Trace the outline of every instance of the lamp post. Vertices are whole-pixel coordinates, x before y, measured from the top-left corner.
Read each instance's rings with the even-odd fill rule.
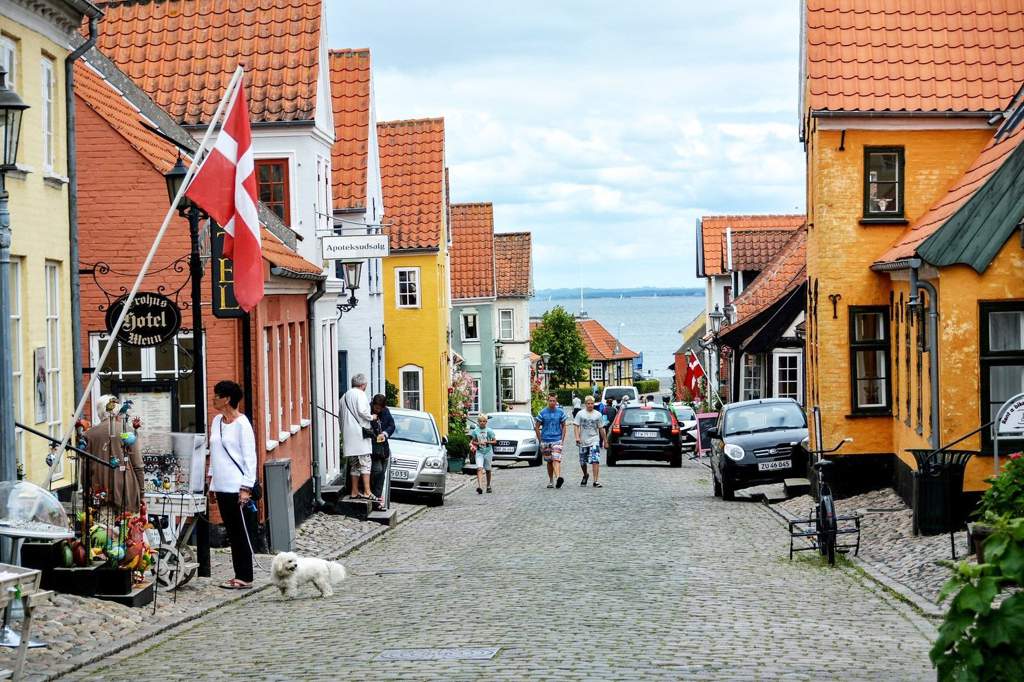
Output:
[[[494,346],[495,350],[495,356],[496,366],[495,370],[496,374],[496,399],[496,412],[503,412],[502,404],[501,369],[499,363],[503,355],[503,345],[501,341],[496,341]]]
[[[7,88],[6,71],[0,66],[0,150],[0,481],[14,481],[17,475],[13,397],[10,322],[10,297],[9,286],[11,231],[7,192],[5,183],[6,173],[15,169],[20,133],[22,115],[28,107],[15,92]]]
[[[201,302],[201,283],[203,272],[199,241],[200,222],[209,218],[198,206],[183,195],[178,205],[178,214],[187,219],[189,225],[190,247],[190,269],[193,351],[193,382],[195,423],[194,432],[205,437],[206,429],[205,359],[203,337]],[[198,575],[208,578],[211,574],[210,562],[209,525],[205,518],[200,518],[196,527],[197,558],[199,564]],[[165,175],[169,199],[173,203],[187,174],[187,170],[179,156],[174,166]],[[251,406],[252,396],[245,396]]]
[[[543,375],[544,381],[544,391],[547,392],[548,390],[550,369],[549,368],[549,364],[551,356],[549,352],[544,352],[546,353],[542,353],[542,357],[544,365]]]
[[[721,388],[720,378],[721,360],[720,362],[721,350],[721,346],[719,336],[723,322],[727,318],[726,314],[722,312],[716,303],[714,310],[708,315],[711,325],[712,344],[714,356],[714,361],[712,364],[714,371],[714,377],[708,377],[708,384],[714,382],[714,386]]]
[[[360,285],[361,277],[362,261],[342,262],[342,270],[344,287],[349,291],[349,298],[347,302],[342,302],[337,305],[339,320],[343,313],[348,312],[355,308],[359,304],[355,294]]]

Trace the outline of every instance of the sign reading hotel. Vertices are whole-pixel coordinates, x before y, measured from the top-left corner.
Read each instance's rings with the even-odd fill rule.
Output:
[[[116,338],[123,344],[138,347],[149,347],[156,346],[174,337],[180,328],[181,320],[181,312],[172,300],[162,294],[151,292],[139,292],[134,299]],[[108,333],[113,331],[114,326],[121,314],[127,296],[122,296],[112,303],[106,313],[106,325]]]
[[[235,298],[234,289],[233,260],[223,255],[225,232],[222,227],[212,224],[211,234],[212,304],[213,315],[218,318],[242,318],[245,314]]]
[[[389,239],[387,235],[336,235],[323,237],[321,243],[323,260],[362,260],[374,258],[381,258],[389,256]]]

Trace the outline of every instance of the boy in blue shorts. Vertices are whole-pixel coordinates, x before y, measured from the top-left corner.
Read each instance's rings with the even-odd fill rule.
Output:
[[[562,445],[565,438],[567,427],[567,418],[564,412],[558,405],[557,396],[553,393],[548,395],[547,406],[538,413],[535,418],[535,431],[541,446],[541,452],[546,463],[549,480],[548,488],[561,488],[564,482],[560,471],[562,455]]]
[[[476,446],[475,458],[477,481],[478,485],[476,491],[479,495],[483,493],[483,483],[484,473],[486,473],[486,493],[492,493],[492,467],[493,451],[492,447],[496,440],[495,432],[487,426],[489,418],[484,414],[480,414],[477,420],[477,426],[472,427],[471,440]]]
[[[583,475],[580,485],[585,487],[590,477],[587,468],[589,464],[593,472],[593,487],[598,488],[603,487],[599,480],[600,472],[600,454],[602,447],[607,448],[606,431],[604,425],[605,418],[594,406],[595,402],[593,396],[587,396],[584,409],[579,412],[574,419],[576,440],[579,451],[579,460]]]

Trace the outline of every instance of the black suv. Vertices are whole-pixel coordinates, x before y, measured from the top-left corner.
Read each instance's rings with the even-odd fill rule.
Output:
[[[713,476],[714,494],[726,500],[732,500],[736,489],[758,485],[781,482],[787,478],[805,476],[805,462],[800,455],[799,443],[807,437],[807,422],[802,408],[793,399],[764,399],[727,404],[722,410],[716,427],[708,432],[711,442],[711,465]]]
[[[617,462],[626,459],[639,459],[668,461],[672,467],[682,467],[681,429],[678,421],[673,413],[667,408],[654,406],[636,406],[628,404],[619,410],[610,428],[607,457],[607,466],[615,466]]]

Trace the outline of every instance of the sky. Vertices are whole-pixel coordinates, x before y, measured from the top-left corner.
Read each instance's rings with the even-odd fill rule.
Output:
[[[787,213],[804,211],[804,157],[798,134],[799,2],[650,0],[640,3],[570,0],[521,0],[515,3],[490,3],[477,0],[390,0],[386,2],[328,1],[328,40],[331,48],[371,48],[378,120],[444,116],[452,202],[494,202],[496,230],[533,232],[535,288],[570,287],[699,286],[695,273],[695,224],[700,215],[731,213]]]

